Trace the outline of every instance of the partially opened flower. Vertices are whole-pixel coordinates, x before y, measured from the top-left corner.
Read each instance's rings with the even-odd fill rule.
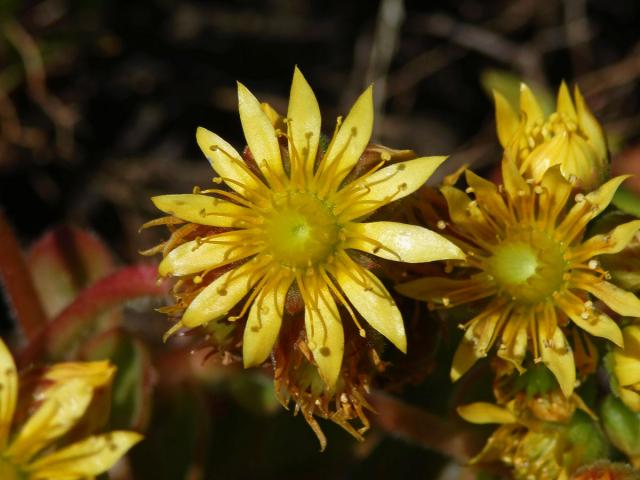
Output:
[[[615,380],[616,392],[622,401],[631,409],[636,412],[640,412],[640,325],[633,324],[623,329],[622,333],[624,341],[624,348],[615,348],[611,354],[612,360],[612,370]]]
[[[558,92],[556,111],[546,117],[534,95],[526,84],[521,85],[519,113],[514,112],[509,103],[498,91],[494,93],[498,137],[507,154],[515,161],[521,173],[527,177],[539,181],[550,166],[559,165],[562,173],[566,178],[575,181],[577,187],[586,191],[594,189],[601,185],[609,174],[608,155],[606,141],[601,127],[587,106],[578,87],[574,90],[575,104],[564,81]]]
[[[11,355],[4,343],[0,340],[0,437],[0,479],[5,480],[85,480],[103,474],[142,438],[138,433],[126,431],[114,431],[106,434],[92,436],[69,445],[60,445],[60,441],[82,418],[93,396],[94,388],[103,386],[111,381],[114,369],[106,362],[63,364],[58,368],[54,367],[45,376],[46,380],[53,383],[44,389],[33,414],[21,425],[16,425],[16,411],[28,407],[18,404],[18,379],[15,365]],[[67,374],[75,372],[73,376]]]
[[[622,224],[609,232],[584,239],[585,226],[606,208],[624,177],[613,178],[592,193],[576,195],[572,202],[572,185],[561,174],[558,166],[548,169],[539,183],[525,181],[512,162],[505,160],[502,168],[504,185],[499,187],[468,171],[465,176],[474,200],[461,190],[446,186],[441,189],[447,201],[450,218],[438,222],[452,241],[456,242],[467,254],[467,260],[447,278],[439,277],[422,278],[397,287],[400,292],[413,298],[426,300],[434,307],[449,307],[480,300],[486,302],[480,313],[464,325],[465,333],[454,358],[451,375],[455,381],[480,358],[485,357],[497,342],[497,356],[509,361],[519,370],[529,350],[535,362],[543,362],[555,375],[564,393],[570,396],[576,381],[575,362],[571,347],[565,335],[571,324],[590,335],[606,338],[618,346],[623,344],[622,334],[616,322],[597,306],[594,300],[598,299],[619,315],[640,316],[640,299],[609,282],[607,273],[599,265],[598,256],[618,252],[629,242],[640,226],[639,220]]]
[[[424,157],[384,166],[382,161],[357,178],[349,177],[370,140],[373,122],[372,88],[361,94],[344,121],[339,120],[336,131],[326,148],[320,142],[321,116],[316,98],[300,71],[295,69],[287,117],[280,123],[273,111],[262,106],[243,84],[238,85],[240,119],[249,149],[244,159],[233,147],[212,132],[199,127],[197,141],[218,176],[213,181],[221,187],[180,195],[165,195],[152,198],[157,207],[172,216],[158,223],[184,224],[164,246],[165,256],[158,269],[162,276],[178,276],[180,288],[189,283],[193,288],[177,299],[181,318],[168,334],[183,328],[206,326],[216,331],[216,326],[246,318],[242,350],[245,367],[262,364],[269,356],[282,328],[284,302],[290,289],[295,289],[304,303],[304,326],[302,334],[327,390],[333,390],[341,369],[344,347],[344,331],[341,309],[354,321],[361,336],[367,335],[360,318],[404,352],[407,346],[401,313],[379,279],[352,259],[351,248],[384,258],[404,262],[420,262],[464,257],[459,248],[438,234],[424,228],[387,221],[361,222],[378,208],[416,191],[442,162],[445,157]],[[237,315],[227,316],[236,305],[242,305]]]
[[[478,424],[495,424],[499,425],[487,442],[483,450],[472,459],[470,463],[483,465],[498,462],[508,467],[513,478],[519,480],[569,480],[569,475],[581,466],[600,458],[606,453],[606,444],[603,436],[593,420],[592,414],[577,395],[567,398],[560,392],[550,392],[546,396],[531,398],[523,393],[518,394],[503,406],[485,402],[478,402],[458,407],[458,414],[467,421]],[[539,416],[538,400],[549,401],[555,403],[554,412],[562,411],[564,415],[550,419],[545,415]]]

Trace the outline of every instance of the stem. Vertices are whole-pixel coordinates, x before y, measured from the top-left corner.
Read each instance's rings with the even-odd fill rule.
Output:
[[[32,340],[40,329],[48,322],[32,280],[31,275],[26,263],[20,246],[3,212],[0,210],[0,282],[3,287],[9,304],[13,312],[13,316],[27,339]]]

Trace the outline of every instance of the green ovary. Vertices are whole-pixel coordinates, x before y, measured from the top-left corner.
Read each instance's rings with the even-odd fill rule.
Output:
[[[499,287],[514,300],[526,304],[535,304],[545,300],[562,287],[564,274],[567,269],[567,263],[564,257],[564,247],[541,232],[527,231],[513,233],[493,250],[492,255],[487,262],[487,272],[492,276]]]
[[[273,211],[265,218],[265,232],[267,239],[268,249],[275,259],[284,265],[292,267],[309,267],[324,261],[333,253],[339,240],[340,228],[329,206],[310,193],[296,192],[274,199]]]

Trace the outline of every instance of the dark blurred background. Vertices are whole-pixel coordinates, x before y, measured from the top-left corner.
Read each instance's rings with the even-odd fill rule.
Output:
[[[319,98],[326,132],[332,132],[337,115],[344,114],[360,92],[372,81],[375,86],[376,123],[374,140],[392,147],[413,149],[420,154],[453,154],[440,176],[466,162],[486,173],[500,159],[490,89],[497,86],[515,93],[519,80],[531,82],[540,94],[552,97],[560,81],[577,82],[608,133],[614,155],[634,147],[640,128],[639,91],[640,57],[640,2],[634,0],[376,1],[196,1],[52,0],[36,1],[0,0],[0,204],[25,247],[50,227],[69,222],[96,231],[116,253],[122,264],[139,260],[138,251],[153,245],[155,233],[137,233],[141,224],[157,215],[148,197],[159,193],[188,192],[195,184],[206,185],[212,175],[194,140],[196,126],[207,126],[240,149],[244,143],[237,113],[236,79],[249,87],[259,98],[285,113],[294,64],[300,67]],[[391,439],[385,439],[384,456],[368,456],[376,441],[361,446],[366,462],[342,461],[341,446],[331,447],[319,466],[308,464],[310,479],[330,474],[332,478],[407,476],[426,478],[436,455]],[[223,425],[221,430],[233,433],[214,442],[235,444],[248,470],[244,478],[254,478],[263,462],[282,462],[279,478],[287,478],[287,469],[299,476],[309,458],[316,458],[317,444],[302,420],[285,413],[283,423],[295,424],[304,454],[260,459],[260,452],[242,451],[243,433]],[[289,442],[268,419],[255,418],[265,440],[286,453]],[[411,395],[429,404],[429,382]],[[340,443],[354,444],[345,434],[338,433]]]

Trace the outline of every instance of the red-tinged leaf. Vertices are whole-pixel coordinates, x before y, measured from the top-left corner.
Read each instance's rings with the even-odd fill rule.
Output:
[[[153,265],[136,265],[123,268],[98,281],[81,292],[74,301],[46,326],[20,356],[19,361],[24,365],[44,356],[48,359],[58,360],[66,358],[72,358],[79,345],[96,332],[103,331],[115,325],[105,325],[101,318],[102,314],[131,300],[144,297],[164,296],[167,292],[167,284],[157,282],[157,267]]]
[[[145,431],[151,411],[151,399],[153,379],[153,369],[149,352],[145,344],[130,333],[118,328],[107,331],[89,341],[83,345],[79,357],[84,360],[110,360],[117,368],[116,374],[112,384],[112,402],[109,429],[114,430],[128,430]]]
[[[62,226],[45,233],[31,248],[27,256],[27,262],[37,291],[47,316],[53,318],[72,302],[78,293],[83,289],[114,270],[114,260],[109,250],[94,234],[78,228],[67,226]]]
[[[29,339],[33,339],[37,333],[46,323],[47,319],[39,300],[19,244],[5,216],[0,210],[0,284],[5,294],[13,315],[25,336]]]

